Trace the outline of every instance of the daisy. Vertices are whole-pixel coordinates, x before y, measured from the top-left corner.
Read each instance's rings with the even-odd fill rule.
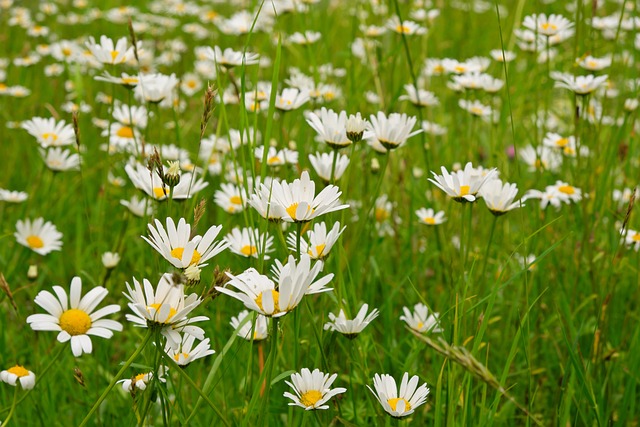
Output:
[[[107,71],[101,75],[93,78],[99,81],[106,81],[104,82],[119,84],[127,88],[133,88],[138,85],[139,81],[139,76],[135,75],[130,75],[126,73],[121,73],[120,77],[110,75]]]
[[[405,84],[404,87],[406,94],[399,97],[398,100],[407,100],[416,106],[422,107],[426,107],[439,105],[439,101],[433,92],[421,89],[417,90],[415,86],[411,84]]]
[[[321,33],[312,31],[306,31],[303,33],[295,32],[288,38],[289,42],[296,44],[303,45],[309,45],[314,43],[318,41],[321,37]]]
[[[472,114],[473,116],[485,118],[492,116],[492,111],[491,107],[483,104],[479,100],[470,101],[463,99],[458,100],[458,105],[463,109]]]
[[[100,63],[113,65],[127,62],[133,58],[134,54],[134,47],[128,45],[126,36],[118,39],[116,43],[110,38],[104,35],[102,35],[98,44],[93,37],[90,37],[88,42],[85,43],[87,47],[93,55]]]
[[[432,208],[420,208],[414,213],[418,216],[420,223],[427,225],[437,225],[441,224],[446,221],[445,215],[445,211],[440,211],[436,213]]]
[[[520,207],[524,205],[521,201],[513,201],[518,193],[517,184],[504,183],[498,178],[487,181],[481,188],[480,193],[488,208],[493,215],[498,216],[505,214],[509,211]]]
[[[586,57],[576,59],[576,63],[585,70],[592,71],[599,71],[610,66],[612,62],[612,58],[609,56],[601,58],[597,58],[590,55],[584,56]]]
[[[222,229],[222,225],[210,227],[203,236],[197,235],[191,238],[191,225],[187,223],[185,219],[181,218],[176,226],[172,218],[168,217],[166,220],[166,229],[159,220],[155,219],[155,228],[152,224],[148,224],[150,234],[150,238],[140,236],[146,241],[159,253],[176,268],[184,269],[193,265],[200,267],[206,266],[205,262],[221,252],[229,246],[228,242],[222,240],[218,242],[213,242]]]
[[[576,146],[576,142],[574,136],[565,137],[553,132],[548,132],[545,136],[543,140],[543,145],[547,147],[554,148],[558,148],[563,150],[567,148],[575,150]]]
[[[162,335],[166,337],[169,345],[175,348],[179,346],[183,338],[181,334],[190,335],[200,340],[204,340],[204,332],[202,328],[193,325],[193,323],[209,320],[206,316],[187,317],[202,301],[195,292],[185,297],[183,284],[174,283],[171,274],[165,273],[161,278],[155,290],[147,279],[143,279],[142,285],[133,277],[133,287],[126,282],[128,293],[123,293],[129,301],[128,305],[133,314],[127,314],[126,318],[136,326],[145,328],[154,327],[159,327]]]
[[[319,115],[314,112],[307,114],[307,122],[316,132],[321,140],[334,149],[339,149],[347,146],[351,144],[351,140],[347,136],[346,132],[347,120],[347,115],[345,111],[337,113],[330,109],[328,110],[323,106]]]
[[[516,57],[516,55],[514,52],[505,50],[503,55],[503,50],[499,49],[495,49],[490,51],[490,55],[495,61],[500,62],[509,62],[513,61]]]
[[[43,256],[53,251],[57,251],[61,250],[62,244],[62,234],[57,229],[55,225],[48,221],[45,223],[43,218],[38,218],[33,221],[27,219],[26,221],[18,220],[16,224],[16,231],[14,235],[18,243],[29,248],[35,252]]]
[[[216,191],[214,195],[214,202],[227,212],[233,214],[243,212],[247,199],[245,190],[241,187],[230,183],[221,183],[221,189]]]
[[[294,401],[288,406],[300,406],[306,410],[327,409],[330,407],[325,404],[328,400],[337,395],[346,392],[346,388],[337,388],[331,389],[331,386],[337,377],[337,373],[332,375],[325,374],[316,368],[312,373],[308,368],[304,368],[298,373],[293,373],[290,378],[292,382],[286,381],[284,382],[291,387],[295,393],[295,395],[287,391],[282,395]]]
[[[185,366],[198,359],[206,357],[215,353],[215,351],[210,348],[210,339],[207,338],[199,342],[197,346],[193,347],[196,338],[194,336],[185,334],[177,347],[173,347],[168,344],[165,348],[165,353],[174,359],[178,365]]]
[[[23,202],[28,199],[28,193],[20,191],[13,191],[5,189],[0,189],[0,201],[12,203],[19,203]]]
[[[274,317],[280,317],[295,309],[305,295],[331,291],[333,289],[324,286],[332,280],[333,274],[326,275],[319,280],[315,280],[322,267],[321,263],[317,263],[311,268],[311,258],[304,253],[297,264],[293,256],[289,256],[287,264],[283,265],[278,261],[276,261],[274,278],[278,283],[277,289],[274,281],[259,273],[253,267],[237,276],[227,273],[231,280],[223,287],[216,287],[215,289],[244,303],[245,307],[265,316]],[[236,288],[239,292],[233,291],[227,288],[229,286]]]
[[[400,316],[400,320],[404,321],[410,328],[420,333],[437,333],[442,332],[442,328],[439,325],[439,313],[431,313],[426,305],[419,303],[414,305],[413,312],[408,307],[403,307],[403,315]]]
[[[327,234],[327,228],[325,222],[315,223],[313,228],[306,233],[307,238],[300,238],[300,254],[308,254],[313,260],[322,260],[326,258],[342,233],[347,226],[340,228],[340,223],[336,222],[330,231]],[[296,233],[290,233],[287,239],[289,249],[294,252],[297,251],[297,242]]]
[[[327,183],[331,181],[332,173],[333,173],[333,180],[339,180],[345,171],[350,161],[348,156],[338,154],[335,150],[331,153],[322,153],[318,152],[315,154],[309,154],[309,161],[320,178]],[[337,156],[334,169],[333,161],[336,156]]]
[[[307,222],[323,214],[340,210],[347,208],[349,205],[340,204],[339,198],[342,193],[337,186],[331,185],[326,186],[319,194],[315,195],[315,183],[311,181],[307,171],[303,171],[301,177],[295,180],[290,184],[286,182],[273,182],[271,198],[272,204],[280,207],[279,211],[283,211],[282,220],[289,222]]]
[[[148,113],[146,107],[142,106],[130,106],[123,104],[115,104],[112,115],[114,119],[124,126],[129,128],[128,132],[133,133],[130,127],[132,126],[143,130],[147,125],[147,117]],[[116,134],[119,130],[112,130]]]
[[[274,251],[273,246],[273,237],[269,236],[265,233],[260,234],[258,228],[242,228],[242,229],[235,227],[230,233],[226,235],[224,239],[229,245],[229,250],[234,253],[244,257],[260,258],[261,254],[266,254]],[[269,255],[264,255],[264,259],[269,259]]]
[[[298,154],[296,151],[290,150],[286,148],[279,150],[275,147],[269,145],[266,155],[266,161],[267,165],[272,167],[281,166],[287,164],[292,164],[294,165],[298,163]],[[262,161],[265,155],[264,150],[264,146],[260,146],[255,148],[255,157],[260,161]]]
[[[61,172],[80,169],[80,157],[78,153],[73,153],[69,150],[64,150],[60,147],[55,147],[40,151],[46,166],[51,170],[55,172]]]
[[[536,148],[530,145],[518,149],[518,154],[522,160],[528,165],[530,171],[540,170],[557,171],[562,164],[562,157],[558,152],[543,145]]]
[[[117,383],[121,383],[123,390],[129,393],[133,393],[136,390],[144,391],[149,383],[150,383],[154,376],[154,372],[147,372],[145,373],[141,373],[131,378],[117,381]],[[168,369],[164,366],[160,366],[158,371],[158,380],[163,383],[167,381],[164,377]]]
[[[19,382],[23,390],[28,390],[33,389],[35,385],[36,377],[34,373],[19,365],[14,366],[1,372],[0,373],[0,381],[4,382],[10,385],[15,386]]]
[[[630,229],[620,229],[620,233],[622,237],[622,242],[629,248],[633,248],[637,252],[640,248],[640,232]]]
[[[270,221],[281,221],[283,217],[286,213],[285,208],[277,204],[272,203],[272,193],[273,187],[278,181],[272,181],[270,187],[260,183],[255,189],[255,192],[251,196],[248,203],[251,206],[264,218]]]
[[[176,74],[166,75],[158,73],[154,73],[152,74],[143,74],[138,77],[139,81],[134,90],[134,95],[137,101],[152,103],[160,103],[166,99],[173,100],[173,91],[179,82],[175,75]]]
[[[418,388],[419,378],[417,375],[412,377],[409,381],[409,375],[406,371],[402,378],[399,393],[398,391],[395,379],[391,376],[386,374],[380,375],[376,373],[373,380],[375,391],[367,385],[367,386],[382,406],[385,411],[395,418],[407,416],[413,413],[417,407],[425,403],[430,390],[425,382]]]
[[[72,145],[75,141],[75,136],[72,125],[62,120],[57,122],[54,118],[47,118],[35,117],[33,118],[22,122],[21,127],[27,131],[30,135],[34,136],[42,147]]]
[[[368,124],[368,122],[366,119],[362,119],[361,115],[359,112],[355,115],[351,114],[347,119],[346,128],[346,132],[347,138],[354,142],[359,142],[363,137]]]
[[[120,261],[120,256],[118,253],[112,252],[104,252],[101,258],[103,265],[106,269],[112,269],[116,267],[119,263]]]
[[[556,35],[561,32],[572,28],[574,24],[564,17],[562,15],[552,14],[548,16],[544,14],[535,14],[527,16],[525,18],[522,25],[533,32],[539,34],[549,37]]]
[[[59,331],[57,339],[62,343],[70,341],[72,352],[75,357],[79,357],[84,353],[92,353],[92,342],[89,335],[97,336],[108,339],[113,336],[113,331],[122,331],[122,326],[119,322],[108,319],[102,319],[103,317],[120,311],[120,306],[116,304],[109,305],[94,311],[109,292],[104,287],[100,286],[94,288],[81,298],[82,284],[80,277],[75,276],[71,282],[69,296],[61,286],[54,286],[55,297],[50,291],[40,291],[33,302],[46,310],[49,314],[35,314],[28,317],[27,322],[34,331]]]
[[[362,332],[366,326],[378,316],[379,312],[374,308],[367,316],[368,304],[363,304],[354,319],[347,319],[343,309],[340,310],[338,316],[335,316],[332,312],[328,316],[330,320],[324,326],[324,330],[330,330],[339,332],[347,337],[347,338],[352,339]]]
[[[149,216],[153,215],[154,210],[152,205],[148,201],[148,199],[144,199],[134,196],[129,200],[120,200],[120,204],[128,208],[131,213],[139,217]]]
[[[255,322],[247,322],[238,330],[237,335],[242,338],[248,341],[262,341],[268,337],[268,330],[269,318],[259,314],[256,314]],[[234,330],[238,328],[245,320],[249,316],[254,316],[248,310],[244,310],[239,313],[237,317],[232,317],[230,323]]]
[[[419,35],[426,34],[427,29],[412,21],[408,20],[399,21],[398,17],[394,16],[386,23],[386,27],[390,30],[398,34],[411,35]]]
[[[203,51],[206,59],[213,61],[219,65],[228,69],[238,66],[259,64],[259,55],[255,53],[235,51],[231,48],[227,48],[223,51],[219,46],[214,46],[214,48],[209,47]]]
[[[582,96],[590,94],[606,84],[608,79],[608,75],[597,76],[591,75],[579,76],[575,76],[568,74],[556,73],[552,73],[552,79],[556,80],[555,87],[565,88],[577,94]]]
[[[466,164],[464,169],[456,171],[450,174],[445,167],[441,167],[442,175],[438,175],[432,171],[434,179],[427,179],[434,184],[457,202],[472,202],[476,200],[476,196],[479,192],[485,182],[497,175],[497,171],[495,168],[488,171],[486,175],[479,177],[475,177],[475,171],[470,161]]]
[[[296,88],[287,88],[282,90],[281,94],[277,95],[276,100],[275,107],[280,110],[285,111],[290,111],[296,109],[300,107],[307,102],[310,98],[308,91],[302,91]]]
[[[174,187],[172,191],[165,185],[156,173],[152,173],[143,165],[139,163],[133,164],[126,164],[125,171],[136,188],[137,188],[156,200],[161,201],[167,199],[171,194],[172,200],[179,200],[191,198],[195,194],[209,185],[202,177],[192,178],[193,173],[197,175],[195,171],[182,174],[179,184]]]
[[[558,180],[555,184],[551,186],[547,186],[546,191],[553,193],[563,202],[568,204],[572,202],[579,202],[582,198],[582,193],[580,189],[562,181]]]
[[[371,115],[368,125],[368,129],[371,133],[371,137],[381,144],[387,151],[398,147],[404,143],[409,138],[423,131],[421,129],[413,132],[411,131],[417,120],[415,117],[410,117],[405,114],[392,113],[388,116],[382,112],[378,112],[377,115]]]

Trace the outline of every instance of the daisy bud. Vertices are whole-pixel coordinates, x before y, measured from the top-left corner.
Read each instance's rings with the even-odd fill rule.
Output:
[[[372,158],[371,163],[371,169],[373,173],[375,173],[379,172],[380,168],[380,164],[377,158]]]
[[[624,103],[624,107],[625,111],[629,112],[633,112],[634,111],[638,108],[639,104],[640,103],[638,99],[634,99],[630,98],[631,99],[626,99]]]
[[[360,112],[355,115],[350,115],[347,121],[346,128],[346,135],[349,140],[353,142],[358,142],[362,140],[366,124],[366,121],[361,118]]]
[[[187,279],[187,285],[195,285],[199,283],[200,282],[200,278],[201,270],[195,265],[191,265],[185,269],[184,273]]]
[[[38,276],[38,272],[37,265],[30,265],[28,269],[27,276],[30,280],[35,280]]]
[[[180,165],[179,161],[168,161],[169,168],[165,176],[163,181],[164,181],[166,185],[172,188],[176,186],[180,181]]]
[[[106,269],[112,269],[116,267],[120,261],[120,257],[118,253],[112,252],[105,252],[102,256],[102,262],[103,264]]]

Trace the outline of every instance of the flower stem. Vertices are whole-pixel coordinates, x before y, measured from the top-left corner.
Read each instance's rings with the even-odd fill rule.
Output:
[[[12,417],[15,410],[17,403],[18,389],[19,387],[17,383],[15,385],[14,395],[12,405],[9,414],[0,427],[4,427],[8,425],[9,422]]]
[[[267,381],[266,395],[262,402],[257,425],[264,425],[262,421],[264,416],[267,411],[270,399],[271,385],[273,370],[277,356],[278,327],[278,318],[272,318],[271,347],[268,359],[268,362],[265,380]]]
[[[485,252],[485,254],[482,271],[481,278],[481,280],[484,280],[485,275],[492,242],[496,225],[498,217],[497,216],[493,216],[492,225],[491,224],[490,234]]]
[[[143,350],[152,338],[153,333],[153,329],[148,329],[146,334],[143,339],[143,341],[136,350],[131,356],[124,364],[120,370],[112,380],[107,388],[103,392],[102,394],[85,417],[80,425],[82,427],[86,425],[91,417],[93,415],[115,385],[124,373],[131,365],[137,357]]]

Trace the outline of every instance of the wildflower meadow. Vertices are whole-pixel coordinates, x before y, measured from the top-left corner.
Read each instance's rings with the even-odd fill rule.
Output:
[[[585,426],[635,426],[640,424],[640,216],[636,208],[640,170],[638,107],[640,103],[640,0],[160,0],[131,2],[80,0],[0,0],[0,259],[0,426]]]

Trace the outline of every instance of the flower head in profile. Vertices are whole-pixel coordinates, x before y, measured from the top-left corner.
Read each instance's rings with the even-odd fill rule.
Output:
[[[136,390],[143,391],[147,388],[148,385],[154,377],[154,372],[146,372],[135,375],[132,378],[116,381],[122,385],[123,390],[129,393],[134,393]],[[162,382],[166,382],[166,378],[164,376],[168,370],[166,366],[160,366],[158,370],[158,381]]]
[[[533,32],[545,36],[554,36],[573,27],[574,24],[562,15],[554,14],[548,16],[543,13],[541,14],[535,14],[527,16],[525,18],[522,25]]]
[[[331,386],[337,377],[337,374],[326,374],[317,369],[312,372],[308,368],[304,368],[298,373],[294,373],[290,376],[291,381],[285,381],[293,390],[295,395],[287,391],[282,395],[294,401],[288,406],[298,406],[307,410],[326,409],[330,408],[325,403],[335,396],[346,392],[346,388],[337,388],[331,389]]]
[[[474,202],[478,193],[486,182],[497,174],[496,168],[489,170],[484,176],[478,175],[470,162],[466,164],[464,169],[449,173],[445,167],[441,168],[442,175],[438,175],[432,171],[434,178],[429,180],[448,195],[458,202]]]
[[[334,150],[332,153],[322,153],[318,152],[315,154],[309,154],[309,161],[320,178],[327,183],[331,182],[332,174],[334,180],[339,180],[342,176],[350,162],[349,157],[345,155],[339,154]],[[338,157],[335,160],[335,168],[334,165],[334,157]]]
[[[342,233],[345,230],[346,226],[341,227],[340,223],[336,222],[331,229],[327,232],[327,225],[323,222],[314,224],[312,229],[308,230],[305,238],[300,238],[300,254],[307,254],[313,259],[322,260],[326,258]],[[295,252],[297,249],[297,240],[296,233],[290,233],[287,238],[289,249]]]
[[[38,293],[34,302],[45,310],[48,314],[34,314],[27,317],[27,322],[34,331],[53,331],[58,332],[57,340],[64,343],[70,341],[72,352],[76,358],[85,353],[92,353],[92,343],[90,335],[97,336],[107,339],[113,337],[113,331],[122,331],[122,325],[118,322],[103,317],[120,311],[120,306],[116,304],[109,305],[97,310],[96,308],[108,294],[108,290],[101,286],[95,287],[82,297],[82,283],[80,277],[72,278],[69,295],[61,286],[54,286],[55,297],[51,292],[45,290]]]
[[[43,256],[53,251],[59,251],[62,246],[62,234],[57,230],[56,226],[49,221],[45,222],[43,218],[38,218],[32,221],[28,219],[23,221],[19,219],[16,225],[16,231],[14,235],[18,243],[26,247]]]
[[[206,266],[206,262],[221,252],[230,245],[226,240],[215,241],[223,226],[211,226],[203,236],[197,235],[191,238],[191,225],[187,223],[185,219],[181,218],[176,225],[171,217],[166,218],[166,229],[159,220],[155,219],[155,227],[151,224],[148,225],[150,237],[142,236],[151,246],[176,268],[185,269],[192,265],[200,267]]]
[[[257,228],[241,228],[236,227],[228,234],[223,238],[229,245],[229,250],[234,253],[241,256],[246,257],[260,258],[263,255],[265,260],[270,258],[267,253],[273,252],[273,237],[265,233],[261,234]]]
[[[204,340],[204,331],[199,327],[193,325],[195,322],[210,320],[205,316],[188,317],[191,313],[202,301],[195,292],[187,296],[184,292],[184,285],[174,283],[170,274],[166,273],[161,278],[155,290],[148,279],[143,279],[142,285],[133,277],[133,286],[126,283],[128,292],[124,293],[125,297],[130,301],[128,305],[133,314],[126,314],[127,320],[140,327],[158,327],[167,339],[168,344],[174,348],[178,348],[183,339],[182,334],[190,335],[200,340]]]
[[[405,143],[407,139],[422,132],[422,128],[416,131],[411,131],[418,120],[414,117],[410,117],[405,114],[392,113],[388,116],[383,112],[379,112],[375,115],[371,115],[368,125],[368,129],[370,133],[370,137],[387,150],[395,149]]]
[[[4,382],[10,385],[15,386],[19,383],[23,390],[28,390],[32,389],[35,385],[36,378],[35,374],[27,369],[20,365],[16,365],[8,369],[0,372],[0,381]]]
[[[578,95],[584,96],[592,93],[598,89],[605,86],[608,80],[608,75],[595,76],[591,74],[582,76],[576,76],[564,73],[551,73],[551,77],[556,80],[555,87],[568,89]]]
[[[378,316],[379,312],[375,307],[369,314],[367,314],[368,308],[368,304],[364,304],[353,319],[349,319],[348,320],[342,308],[337,316],[330,312],[328,316],[330,320],[324,326],[324,330],[329,330],[336,331],[344,335],[348,338],[352,339],[362,332],[366,326]]]
[[[425,403],[430,390],[425,382],[418,388],[419,378],[417,375],[409,379],[409,375],[406,371],[402,378],[399,391],[395,380],[391,375],[383,374],[375,374],[373,381],[375,390],[366,385],[382,406],[385,411],[393,417],[398,418],[407,416],[413,413],[417,407]]]
[[[172,357],[178,365],[185,366],[198,359],[206,357],[215,353],[215,351],[210,348],[210,339],[208,338],[201,341],[194,347],[196,338],[192,335],[184,334],[181,341],[176,348],[168,344],[166,345],[165,350],[168,356]]]
[[[403,307],[403,315],[400,316],[400,320],[404,321],[408,327],[420,333],[432,332],[437,333],[442,332],[439,321],[439,313],[432,313],[426,305],[421,303],[414,304],[413,311],[406,307]]]
[[[268,332],[269,318],[259,314],[253,314],[247,310],[243,310],[238,315],[231,318],[230,324],[235,330],[242,324],[237,333],[238,336],[248,341],[262,341],[268,337]],[[248,321],[243,324],[248,316],[252,316],[256,316],[254,322]]]
[[[522,200],[513,202],[518,192],[516,184],[506,182],[504,183],[499,179],[496,178],[488,181],[483,185],[480,191],[482,197],[485,202],[487,207],[491,213],[495,216],[503,215],[509,211],[523,206]]]
[[[104,35],[102,35],[98,44],[92,36],[86,44],[86,45],[95,58],[101,63],[114,65],[124,63],[133,58],[134,54],[134,47],[128,45],[126,36],[118,39],[116,43],[110,38]]]
[[[319,114],[312,112],[307,115],[307,122],[316,132],[321,140],[331,147],[337,149],[346,147],[352,143],[348,137],[346,132],[347,126],[347,113],[344,111],[337,113],[330,109],[322,107]]]
[[[446,221],[445,213],[444,211],[440,211],[436,213],[433,208],[419,208],[415,213],[418,217],[420,223],[427,225],[437,225],[441,224]]]
[[[311,260],[308,255],[302,254],[298,263],[293,256],[289,256],[288,262],[284,265],[277,261],[274,270],[273,280],[266,276],[259,273],[253,267],[236,276],[227,273],[231,280],[223,287],[216,287],[215,289],[244,303],[245,307],[265,316],[274,317],[281,317],[296,308],[306,294],[312,294],[330,291],[333,289],[324,287],[333,279],[333,274],[327,275],[318,280],[315,279],[320,272],[322,265],[318,262],[311,268]],[[237,288],[237,291],[232,291],[229,287]]]

